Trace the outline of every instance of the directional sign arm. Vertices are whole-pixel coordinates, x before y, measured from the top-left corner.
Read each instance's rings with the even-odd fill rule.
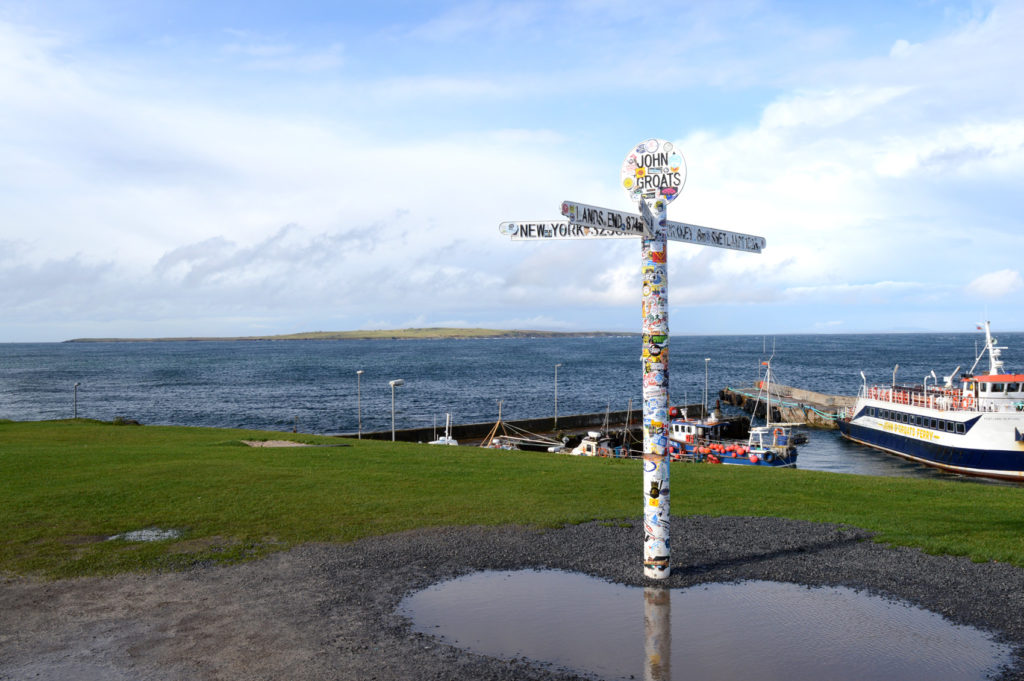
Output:
[[[692,224],[670,221],[666,221],[666,235],[669,240],[685,242],[697,245],[760,253],[766,246],[766,239],[760,236],[715,229]]]
[[[563,201],[561,207],[562,214],[568,218],[571,223],[599,229],[603,229],[635,236],[645,236],[645,227],[643,219],[638,215],[601,207],[569,201]]]
[[[535,240],[572,239],[614,238],[633,238],[633,235],[602,229],[594,228],[572,223],[566,220],[560,221],[513,221],[499,223],[499,233],[516,241]]]

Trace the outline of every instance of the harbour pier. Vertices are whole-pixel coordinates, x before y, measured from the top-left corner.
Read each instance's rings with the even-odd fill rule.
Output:
[[[580,437],[588,431],[606,429],[612,432],[620,432],[627,428],[639,440],[643,414],[638,408],[631,411],[606,411],[594,413],[569,415],[559,415],[556,422],[554,417],[546,417],[501,421],[516,429],[557,440],[568,436],[571,442],[578,442]],[[495,427],[495,421],[451,425],[451,436],[462,445],[479,445]],[[443,426],[439,429],[431,426],[405,429],[395,429],[394,436],[396,441],[413,442],[428,442],[437,438],[439,430],[443,435]],[[393,432],[389,430],[362,432],[362,439],[391,440]],[[685,405],[685,409],[691,416],[704,414],[702,405]],[[736,437],[744,436],[748,422],[744,419],[735,424]],[[339,437],[356,438],[358,433],[342,433]]]
[[[736,388],[728,386],[719,392],[719,399],[723,402],[740,408],[756,417],[764,418],[766,408],[772,407],[772,422],[800,423],[812,427],[827,429],[837,429],[836,421],[839,415],[848,407],[853,408],[857,397],[819,393],[790,386],[772,383],[770,387],[770,394],[766,396],[762,385],[758,384]]]

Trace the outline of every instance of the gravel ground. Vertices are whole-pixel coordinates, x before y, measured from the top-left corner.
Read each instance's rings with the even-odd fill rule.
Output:
[[[443,528],[402,533],[343,545],[307,545],[255,562],[228,567],[201,566],[181,573],[139,574],[47,582],[13,578],[0,582],[0,679],[103,681],[272,679],[437,680],[576,679],[572,673],[522,660],[501,660],[474,655],[413,632],[395,609],[405,594],[442,580],[480,569],[559,568],[636,586],[646,585],[641,573],[641,529],[613,524],[592,523],[555,530],[502,527]],[[964,624],[995,632],[1000,640],[1024,647],[1024,570],[997,563],[975,564],[966,559],[928,556],[916,550],[888,548],[870,541],[869,533],[852,528],[769,518],[674,518],[672,575],[664,586],[680,588],[702,583],[754,579],[826,586],[848,586],[905,600]],[[1000,678],[1024,680],[1024,659],[1019,654]]]

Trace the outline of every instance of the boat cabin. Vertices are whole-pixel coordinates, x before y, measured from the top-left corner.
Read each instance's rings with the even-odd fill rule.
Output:
[[[967,376],[963,377],[963,397],[961,407],[970,409],[975,405],[978,411],[1024,411],[1024,374],[996,374],[994,375]]]
[[[693,444],[701,441],[718,440],[722,439],[721,431],[723,426],[723,422],[693,421],[682,419],[675,419],[670,422],[669,431],[669,439],[686,444]]]
[[[580,456],[620,457],[625,455],[623,447],[615,444],[610,437],[604,435],[600,432],[594,431],[590,431],[569,454]]]

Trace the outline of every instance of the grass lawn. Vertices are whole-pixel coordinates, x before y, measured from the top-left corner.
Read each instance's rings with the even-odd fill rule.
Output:
[[[234,562],[309,541],[338,542],[425,526],[513,523],[551,527],[591,520],[638,519],[642,510],[641,462],[321,437],[287,433],[179,427],[121,426],[84,420],[43,422],[0,422],[0,572],[60,577],[186,566],[199,561]],[[931,480],[867,477],[794,470],[675,464],[672,471],[672,510],[675,515],[765,515],[849,524],[875,531],[880,541],[923,548],[927,551],[1024,564],[1024,488]],[[179,538],[156,542],[106,541],[113,535],[145,528],[179,529]],[[326,447],[251,448],[241,440],[293,439]]]

